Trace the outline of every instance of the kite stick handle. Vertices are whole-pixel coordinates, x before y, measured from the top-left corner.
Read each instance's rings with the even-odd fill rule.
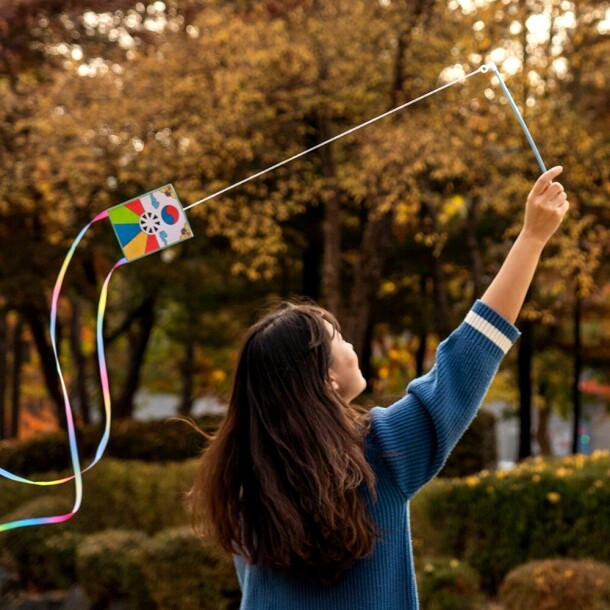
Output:
[[[516,104],[513,99],[511,94],[504,81],[494,61],[489,63],[485,66],[492,71],[499,81],[500,86],[524,133],[532,150],[540,168],[543,174],[546,170],[546,168],[539,151],[523,118]]]

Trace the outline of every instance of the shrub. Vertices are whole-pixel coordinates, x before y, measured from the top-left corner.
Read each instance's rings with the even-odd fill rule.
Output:
[[[480,578],[477,572],[470,566],[465,563],[454,558],[429,558],[423,560],[417,571],[420,603],[422,610],[473,610],[478,608],[481,600],[480,585]]]
[[[39,589],[62,588],[75,583],[75,548],[82,536],[106,529],[133,529],[153,533],[163,528],[187,524],[188,517],[183,505],[183,498],[194,478],[195,460],[162,464],[149,464],[142,462],[122,462],[112,459],[105,459],[83,478],[84,493],[80,509],[70,521],[57,524],[14,529],[0,534],[0,546],[10,554],[24,585]],[[1,517],[2,524],[17,519],[70,513],[74,500],[74,485],[70,482],[45,489],[45,495],[40,497],[41,489],[6,481],[0,481],[0,499],[14,488],[31,490],[39,496],[24,503]],[[54,479],[61,475],[49,473]],[[22,495],[16,494],[15,498],[20,499]],[[7,564],[2,557],[2,565]]]
[[[163,528],[183,524],[188,520],[183,504],[184,496],[194,479],[197,460],[159,464],[105,458],[83,477],[83,499],[80,509],[69,523],[71,528],[84,533],[91,533],[101,529],[116,528],[141,529],[151,533]],[[0,481],[0,496],[4,501],[0,503],[5,509],[0,522],[11,520],[7,510],[15,510],[26,501],[36,501],[33,495],[41,496],[41,489],[8,481]],[[45,488],[45,497],[55,497],[64,498],[64,503],[74,501],[74,483],[68,482],[64,484]],[[45,473],[45,479],[59,479],[71,474],[68,470],[60,473]],[[121,510],[108,510],[109,506],[119,506]],[[32,508],[21,511],[27,517],[34,516],[26,512]],[[15,503],[8,508],[8,499]],[[25,487],[29,494],[16,493],[22,492]]]
[[[0,543],[10,556],[18,573],[22,586],[36,589],[61,588],[69,587],[75,580],[75,549],[81,537],[79,533],[70,529],[67,523],[60,523],[52,526],[39,526],[13,529],[0,534]],[[45,495],[26,503],[18,509],[2,518],[4,522],[27,518],[65,514],[71,511],[73,504],[67,498]]]
[[[203,437],[191,427],[184,423],[173,420],[153,420],[144,422],[133,420],[117,420],[112,422],[111,432],[105,456],[123,459],[156,462],[184,460],[198,456],[204,444]],[[66,432],[50,432],[25,441],[0,441],[0,463],[4,469],[24,477],[37,473],[67,470],[70,466],[70,456]],[[103,433],[102,428],[98,425],[81,426],[77,431],[77,438],[81,462],[86,463],[92,459]],[[220,418],[216,416],[203,416],[195,420],[196,424],[206,432],[211,432],[217,428]]]
[[[496,424],[495,415],[481,409],[456,446],[449,457],[439,476],[444,477],[461,477],[480,472],[485,469],[494,469],[497,461]]]
[[[36,437],[22,441],[16,440],[5,440],[0,442],[0,462],[3,468],[15,474],[26,477],[33,473],[45,472],[51,470],[61,470],[69,467],[70,461],[69,450],[66,433],[57,431],[46,433]]]
[[[558,460],[547,461],[537,458],[523,463],[513,470],[494,473],[484,472],[477,476],[442,481],[431,487],[424,499],[423,511],[439,532],[445,554],[464,559],[481,574],[484,588],[493,594],[505,575],[513,568],[530,560],[554,557],[591,558],[610,563],[610,454],[599,452],[588,458],[580,455]]]
[[[508,574],[501,587],[499,600],[506,610],[521,610],[525,608],[534,608],[538,610],[607,610],[610,606],[610,566],[589,560],[560,560],[533,561],[517,568]]]
[[[160,532],[143,546],[143,552],[140,558],[148,587],[159,610],[182,610],[186,608],[198,608],[202,610],[230,610],[239,607],[240,592],[232,560],[225,554],[213,547],[204,545],[192,532],[189,527],[169,528]]]
[[[183,422],[171,420],[153,420],[144,422],[132,420],[118,420],[113,423],[108,449],[108,455],[117,459],[140,460],[154,462],[179,461],[195,457],[199,455],[204,445],[204,438],[190,426]],[[208,433],[216,429],[220,421],[220,417],[212,416],[206,416],[196,419],[195,423]],[[97,445],[97,439],[94,446],[91,442],[90,455],[93,455],[93,450]],[[98,432],[95,438],[100,438]]]
[[[41,487],[14,482],[6,479],[0,479],[0,522],[4,523],[9,520],[3,516],[13,511],[18,507],[41,496]],[[33,476],[33,480],[39,480],[39,479]]]
[[[193,481],[196,461],[155,464],[136,461],[121,461],[114,459],[104,459],[84,478],[84,495],[81,509],[73,519],[74,526],[81,531],[89,533],[102,529],[116,528],[127,529],[137,529],[152,533],[161,529],[186,523],[187,517],[183,504],[184,495]],[[108,510],[109,506],[121,508],[116,510]]]
[[[124,600],[129,608],[138,609],[155,607],[149,595],[141,569],[139,557],[141,547],[147,538],[145,532],[115,529],[103,531],[84,537],[76,550],[76,570],[79,583],[83,588],[94,610],[104,608],[113,602]]]
[[[429,516],[429,505],[431,501],[439,492],[439,488],[448,485],[446,479],[436,478],[421,489],[410,502],[411,536],[416,563],[420,557],[434,557],[451,556],[451,549],[446,543],[443,533],[439,531],[438,524],[432,521]]]

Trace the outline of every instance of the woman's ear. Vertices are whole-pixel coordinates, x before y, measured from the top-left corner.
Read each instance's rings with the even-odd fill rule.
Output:
[[[334,392],[339,392],[339,385],[336,380],[334,373],[331,368],[330,370],[329,368],[329,379],[331,383],[332,388],[336,391]]]

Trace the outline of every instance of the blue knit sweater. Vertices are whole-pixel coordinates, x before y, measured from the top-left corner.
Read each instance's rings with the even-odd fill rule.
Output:
[[[241,610],[416,610],[418,606],[409,519],[409,499],[440,470],[455,445],[474,417],[504,355],[520,335],[516,328],[481,301],[477,301],[460,326],[438,347],[435,366],[425,375],[409,384],[406,396],[387,408],[374,407],[371,412],[371,428],[365,442],[365,453],[376,475],[377,500],[373,503],[367,494],[371,515],[381,535],[371,556],[361,560],[333,587],[321,587],[270,569],[248,564],[240,557],[234,557],[242,592]]]

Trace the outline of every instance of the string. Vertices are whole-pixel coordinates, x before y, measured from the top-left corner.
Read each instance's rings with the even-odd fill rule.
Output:
[[[479,73],[486,73],[490,67],[485,63],[476,70],[409,101],[391,109],[309,148],[271,166],[211,194],[195,202],[184,208],[185,211],[234,189],[312,152],[371,124],[402,110],[407,107],[448,88],[464,81]]]
[[[313,146],[258,172],[219,190],[195,202],[184,208],[185,211],[230,191],[270,172],[333,142],[384,118],[402,110],[407,107],[464,81],[479,73],[486,73],[491,69],[499,82],[500,86],[524,133],[542,171],[546,171],[545,165],[527,126],[504,81],[495,63],[482,64],[478,69],[407,102],[397,106],[385,112]]]

